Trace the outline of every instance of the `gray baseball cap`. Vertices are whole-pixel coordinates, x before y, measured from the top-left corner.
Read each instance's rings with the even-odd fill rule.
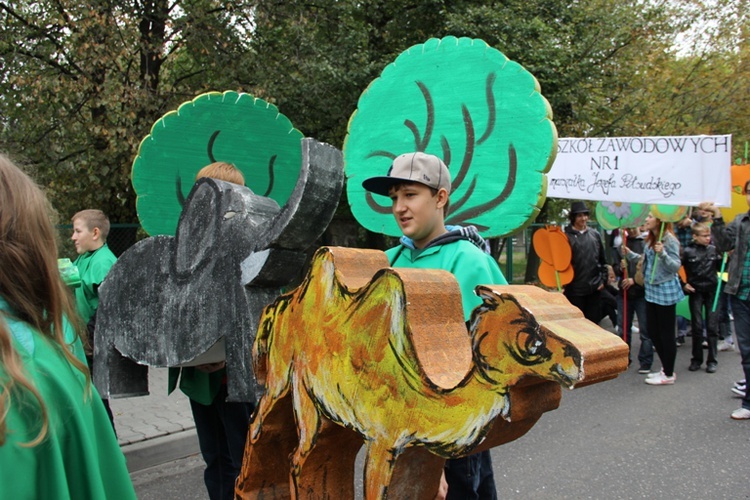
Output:
[[[395,158],[386,176],[372,177],[363,181],[362,186],[368,191],[388,197],[390,187],[405,182],[417,182],[434,189],[445,188],[450,195],[451,189],[451,182],[450,173],[444,162],[437,156],[420,152],[414,152],[401,155]]]

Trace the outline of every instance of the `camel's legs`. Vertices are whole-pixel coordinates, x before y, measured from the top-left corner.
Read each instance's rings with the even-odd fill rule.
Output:
[[[396,461],[398,454],[394,452],[393,448],[383,443],[378,443],[370,440],[366,445],[366,451],[364,471],[364,487],[366,500],[378,500],[387,498],[387,489],[390,484]]]
[[[289,373],[280,375],[271,370],[269,370],[266,387],[267,391],[261,398],[254,418],[250,427],[250,438],[253,443],[257,442],[260,437],[262,425],[265,418],[271,411],[275,403],[286,395],[289,389]]]
[[[313,401],[307,392],[303,382],[298,379],[293,375],[292,384],[293,388],[292,392],[294,413],[297,421],[299,444],[292,456],[291,477],[291,484],[293,496],[296,496],[298,483],[298,479],[301,474],[301,470],[307,457],[315,444],[321,423],[320,417]]]

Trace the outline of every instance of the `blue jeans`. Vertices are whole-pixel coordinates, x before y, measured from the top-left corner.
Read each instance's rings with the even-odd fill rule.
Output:
[[[205,462],[204,480],[210,500],[234,499],[235,482],[241,469],[250,417],[254,408],[252,404],[246,403],[226,402],[227,392],[227,384],[222,384],[219,392],[210,405],[205,406],[190,399],[190,403],[202,455]]]
[[[677,316],[677,335],[680,337],[685,337],[687,333],[687,329],[689,324],[688,320],[685,317],[681,316]]]
[[[746,381],[750,376],[750,300],[741,300],[734,296],[731,296],[730,301],[734,317],[735,330],[737,342],[741,357],[741,362]],[[750,410],[750,392],[746,390],[746,395],[742,402],[742,407],[746,409]]]
[[[445,473],[448,489],[446,500],[497,500],[497,495],[492,466],[490,451],[486,450],[463,458],[447,460],[445,466]]]
[[[640,346],[638,357],[640,367],[649,368],[653,365],[653,344],[649,336],[646,315],[646,302],[644,297],[633,298],[628,296],[626,317],[627,323],[627,342],[630,349],[633,320],[636,315],[639,322]],[[621,338],[623,330],[622,328],[623,318],[623,299],[622,294],[617,294],[617,307],[618,315],[617,320]]]

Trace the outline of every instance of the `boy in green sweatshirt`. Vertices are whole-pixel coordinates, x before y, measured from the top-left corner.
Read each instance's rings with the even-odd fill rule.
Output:
[[[450,173],[444,162],[436,156],[419,152],[402,154],[395,158],[387,176],[368,178],[362,183],[365,190],[391,198],[392,212],[403,235],[398,246],[386,251],[391,266],[400,267],[447,270],[455,276],[460,286],[465,321],[469,320],[471,311],[483,301],[473,292],[476,286],[482,284],[507,284],[497,263],[485,250],[485,242],[474,227],[445,226],[445,216],[448,210],[451,185]],[[448,499],[497,499],[489,450],[463,458],[448,460],[444,469]],[[445,493],[444,483],[438,497]]]

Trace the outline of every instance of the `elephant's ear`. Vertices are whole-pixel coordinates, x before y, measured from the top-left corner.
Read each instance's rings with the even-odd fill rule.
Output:
[[[219,190],[215,181],[209,178],[199,180],[192,189],[179,220],[176,238],[175,271],[180,275],[192,273],[200,267],[213,252],[217,242],[221,213]]]

